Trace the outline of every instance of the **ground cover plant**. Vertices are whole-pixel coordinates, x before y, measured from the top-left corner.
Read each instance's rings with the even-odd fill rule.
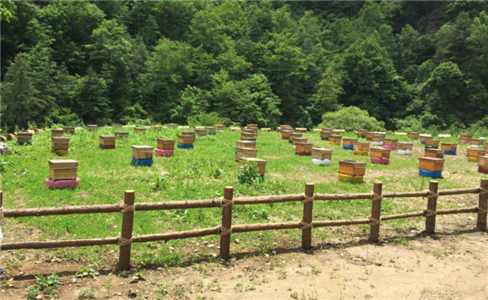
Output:
[[[323,167],[312,165],[310,157],[295,155],[292,146],[276,132],[260,132],[257,141],[258,157],[267,160],[265,179],[240,183],[235,159],[235,149],[240,133],[227,130],[214,136],[197,137],[193,151],[176,149],[174,158],[156,158],[153,167],[131,167],[131,145],[156,145],[156,138],[176,138],[182,129],[164,129],[160,132],[150,130],[136,135],[131,128],[128,140],[118,140],[115,150],[98,149],[98,135],[112,133],[116,130],[102,127],[96,132],[81,130],[70,136],[70,159],[79,160],[78,176],[81,180],[80,186],[73,190],[49,190],[43,182],[48,175],[47,159],[60,158],[50,151],[50,133],[46,131],[33,135],[33,146],[17,146],[9,142],[13,152],[12,156],[3,156],[2,187],[4,194],[4,208],[51,207],[58,206],[122,203],[124,189],[136,190],[136,202],[153,202],[218,198],[222,196],[224,186],[234,186],[234,196],[244,196],[303,193],[305,183],[315,182],[315,191],[321,193],[346,193],[371,192],[373,182],[383,181],[383,191],[411,191],[426,190],[429,180],[418,176],[418,157],[424,154],[418,141],[412,156],[401,156],[393,152],[389,166],[370,164],[368,156],[354,156],[352,152],[320,140],[319,132],[304,134],[315,146],[333,148],[332,166]],[[4,219],[4,235],[11,241],[17,241],[112,237],[121,235],[121,214],[88,214],[31,218]],[[133,234],[137,235],[211,227],[221,223],[221,211],[215,208],[144,212],[135,212]],[[206,251],[200,245],[218,243],[218,235],[203,238],[157,243],[133,244],[132,262],[142,265],[172,266],[215,256],[215,251]],[[271,231],[232,235],[232,254],[253,252],[267,253],[278,245],[295,247],[299,245],[301,233],[297,230]],[[234,224],[299,221],[302,215],[302,203],[234,206]],[[457,156],[446,158],[444,178],[439,180],[439,189],[477,187],[480,179],[488,176],[477,173],[476,163],[467,163],[464,146],[460,145]],[[314,203],[314,220],[356,219],[370,216],[370,201],[325,201]],[[107,267],[118,259],[113,246],[47,250],[52,256],[85,261],[93,267]],[[338,162],[345,159],[368,162],[364,184],[338,182]],[[400,213],[425,209],[425,200],[413,198],[382,201],[383,214]],[[389,226],[401,232],[416,228],[423,218],[388,221]],[[318,245],[329,242],[336,232],[327,228],[313,229],[313,244]],[[463,202],[439,200],[438,208],[459,207],[476,201],[475,196],[466,195]],[[367,237],[368,226],[359,226]],[[5,263],[15,265],[19,261],[13,260]],[[24,235],[26,231],[36,235]],[[351,132],[343,136],[354,136]],[[445,141],[456,141],[452,137]]]

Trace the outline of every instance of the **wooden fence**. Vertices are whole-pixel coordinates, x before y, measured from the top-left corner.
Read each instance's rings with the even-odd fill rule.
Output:
[[[164,241],[212,235],[220,235],[220,256],[224,259],[230,258],[230,234],[256,231],[290,229],[300,229],[302,233],[302,248],[309,250],[312,246],[312,228],[365,224],[370,224],[370,231],[369,240],[376,243],[379,238],[380,222],[388,220],[409,218],[422,216],[426,217],[425,233],[431,234],[435,232],[436,215],[444,215],[466,213],[477,213],[477,231],[487,231],[488,180],[482,178],[480,187],[464,189],[438,190],[438,182],[431,180],[428,191],[414,192],[382,193],[382,183],[374,183],[373,193],[341,194],[324,194],[314,193],[314,184],[306,184],[304,194],[298,194],[268,196],[246,197],[233,198],[233,187],[224,187],[224,197],[220,199],[160,202],[150,203],[135,203],[135,192],[131,190],[125,190],[124,203],[120,204],[57,207],[51,208],[9,209],[3,210],[3,217],[7,218],[96,213],[109,213],[118,212],[123,214],[121,237],[116,237],[72,240],[7,243],[1,246],[2,250],[31,249],[108,245],[115,244],[119,246],[119,269],[126,270],[130,268],[131,248],[132,243],[138,243],[156,241]],[[188,231],[132,236],[134,211],[146,211],[195,208],[210,208],[219,206],[222,210],[222,220],[221,225],[215,227]],[[303,205],[303,219],[299,222],[270,223],[254,224],[232,225],[232,218],[233,206],[240,205],[290,202],[301,201]],[[372,200],[371,216],[367,219],[345,220],[326,220],[319,221],[313,220],[313,203],[317,201],[350,200],[362,200]],[[406,198],[409,197],[427,197],[427,208],[422,211],[393,215],[381,216],[381,203],[384,198]],[[436,210],[438,196],[457,195],[462,194],[479,194],[478,207],[456,209]],[[1,210],[3,194],[0,190],[0,208]]]

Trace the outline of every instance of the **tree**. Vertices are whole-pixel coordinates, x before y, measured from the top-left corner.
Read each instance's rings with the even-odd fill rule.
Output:
[[[313,124],[317,124],[321,122],[322,115],[326,112],[330,112],[338,110],[340,107],[338,100],[339,96],[343,93],[342,84],[341,80],[330,66],[322,75],[322,79],[318,84],[317,92],[312,96],[311,100],[311,104],[309,108],[309,112],[312,119]]]
[[[325,113],[322,117],[323,122],[318,127],[340,128],[349,131],[354,131],[358,129],[366,129],[372,131],[381,131],[385,130],[384,126],[384,122],[379,121],[375,118],[369,115],[368,110],[361,110],[360,108],[353,106],[345,107],[335,112],[329,112]]]

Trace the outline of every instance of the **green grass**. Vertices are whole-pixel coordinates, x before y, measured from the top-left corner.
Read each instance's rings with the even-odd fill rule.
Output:
[[[322,141],[319,133],[303,134],[316,146],[334,149],[332,166],[316,166],[311,163],[311,157],[295,155],[292,146],[276,132],[259,132],[257,143],[258,157],[267,160],[265,181],[254,185],[239,184],[237,177],[237,164],[234,160],[236,144],[241,132],[226,131],[215,136],[197,137],[193,150],[175,149],[175,156],[170,158],[155,157],[153,167],[131,167],[131,145],[150,145],[155,147],[157,138],[176,138],[182,129],[165,129],[161,132],[149,131],[135,135],[132,129],[99,128],[97,132],[78,131],[70,137],[70,155],[62,157],[79,160],[78,175],[82,183],[74,190],[51,190],[45,187],[44,180],[49,174],[48,159],[58,158],[51,150],[50,131],[34,134],[32,146],[17,146],[8,142],[14,155],[2,157],[3,166],[1,187],[4,192],[4,209],[122,203],[125,189],[136,190],[136,202],[150,202],[207,199],[222,197],[224,186],[234,186],[234,196],[244,196],[304,193],[305,183],[313,182],[317,193],[350,193],[371,192],[374,181],[383,181],[383,191],[415,191],[427,189],[429,180],[418,176],[418,157],[423,154],[418,141],[413,156],[401,156],[392,151],[390,165],[372,165],[367,156],[354,156],[352,152]],[[4,219],[4,234],[18,241],[29,240],[24,231],[38,230],[40,240],[114,237],[120,235],[122,214],[77,215]],[[219,225],[222,219],[219,208],[145,212],[135,212],[133,233],[137,235],[204,228]],[[133,261],[137,263],[171,265],[208,256],[219,250],[202,248],[202,241],[218,244],[219,236],[198,239],[133,245]],[[275,204],[236,206],[233,212],[234,224],[273,222],[300,220],[302,215],[302,203]],[[260,232],[232,235],[232,240],[239,239],[233,246],[232,252],[249,251],[266,252],[274,248],[289,244],[299,248],[300,230],[287,230],[278,232]],[[460,144],[457,157],[446,156],[444,178],[439,180],[439,189],[477,187],[481,179],[488,176],[477,173],[477,163],[468,163],[464,157],[466,146]],[[314,220],[327,220],[364,218],[370,215],[371,201],[324,201],[314,203]],[[53,254],[70,259],[82,259],[94,265],[100,264],[101,258],[116,259],[115,246],[72,248],[52,250]],[[338,181],[338,162],[345,159],[367,162],[367,170],[364,184],[353,184]],[[422,210],[426,207],[425,199],[404,199],[383,199],[383,215]],[[128,140],[117,140],[116,149],[104,150],[98,148],[100,134],[113,134],[114,131],[130,131]],[[313,243],[330,242],[337,233],[327,228],[313,231]],[[394,228],[404,231],[422,218],[411,220],[397,220],[387,222]],[[448,202],[440,198],[438,208],[458,207],[463,204],[456,201]],[[465,202],[474,201],[475,196],[464,196]],[[358,226],[364,233],[367,238],[367,226]],[[452,138],[445,141],[456,141]]]

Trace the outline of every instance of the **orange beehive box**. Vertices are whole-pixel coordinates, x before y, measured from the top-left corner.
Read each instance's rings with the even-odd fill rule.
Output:
[[[485,154],[485,150],[484,149],[474,148],[467,148],[467,157],[476,157],[483,156]]]
[[[407,142],[399,142],[398,145],[398,150],[412,150],[413,148],[413,143]]]
[[[300,143],[296,143],[296,148],[294,149],[298,152],[311,152],[314,144],[310,143],[298,142]]]
[[[367,129],[359,129],[358,131],[357,129],[357,134],[360,135],[367,135],[368,131]]]
[[[282,132],[282,139],[289,139],[289,135],[294,132],[292,131],[294,130],[287,129],[283,129]]]
[[[174,148],[175,140],[171,139],[157,139],[157,148],[163,150],[174,150]]]
[[[300,133],[293,132],[288,134],[288,139],[291,140],[292,140],[297,137],[302,137],[302,134]]]
[[[256,145],[256,141],[244,140],[240,140],[238,141],[237,142],[237,147],[240,148],[251,148],[255,149]]]
[[[395,146],[398,144],[398,139],[385,138],[383,139],[384,145],[388,145]]]
[[[244,164],[246,161],[251,163],[257,165],[258,169],[258,173],[263,176],[265,175],[265,171],[266,161],[261,159],[253,158],[244,158],[239,161],[239,170],[241,170],[243,168]]]
[[[245,138],[250,138],[254,139],[255,138],[254,133],[250,132],[246,132],[242,131],[240,136],[241,138],[241,140],[245,140]]]
[[[449,150],[447,151],[457,150],[457,143],[441,143],[441,150]]]
[[[342,139],[343,143],[342,141],[343,145],[353,146],[351,145],[355,144],[353,143],[359,141],[355,138],[346,138],[346,137]]]
[[[238,147],[237,149],[236,156],[238,158],[245,158],[243,157],[250,158],[256,158],[257,156],[257,151],[259,150],[252,148],[242,148]]]
[[[368,132],[366,135],[366,140],[368,140],[372,141],[373,139],[373,132]]]
[[[66,137],[52,137],[52,149],[55,150],[68,150],[69,148],[69,143],[70,139]]]
[[[443,171],[444,159],[442,158],[422,157],[420,158],[419,159],[419,168],[420,170],[424,170],[432,172]]]
[[[145,159],[152,159],[153,157],[153,147],[149,146],[145,146],[144,145],[140,146],[132,146],[132,157],[138,160]]]
[[[485,139],[471,139],[470,142],[471,145],[478,145],[480,146],[484,145],[485,141]]]
[[[353,144],[354,150],[356,150],[365,152],[369,151],[370,147],[370,143],[368,142],[354,142]]]
[[[442,158],[444,158],[444,150],[440,149],[426,148],[424,153],[424,157]]]
[[[220,124],[216,124],[214,125],[215,129],[220,131],[224,130],[224,125]]]
[[[391,150],[387,149],[377,148],[371,148],[370,151],[370,156],[372,157],[385,158],[389,158]]]
[[[328,159],[330,160],[332,158],[332,154],[333,150],[324,148],[312,148],[312,158],[321,160]]]
[[[331,136],[332,135],[332,131],[330,130],[322,130],[320,136],[323,138],[327,138]]]
[[[77,173],[78,161],[74,160],[59,159],[59,160],[54,159],[52,160],[48,160],[49,166],[50,175],[50,179],[55,181],[58,180],[73,180],[77,178]]]
[[[339,173],[342,174],[348,175],[357,176],[365,175],[366,163],[361,162],[349,161],[340,161],[339,164]]]
[[[441,141],[432,139],[428,139],[425,141],[425,145],[427,146],[434,147],[438,147],[440,143],[440,142]]]
[[[384,140],[385,136],[386,135],[380,134],[375,133],[375,134],[372,135],[372,140],[376,142],[379,142]]]

